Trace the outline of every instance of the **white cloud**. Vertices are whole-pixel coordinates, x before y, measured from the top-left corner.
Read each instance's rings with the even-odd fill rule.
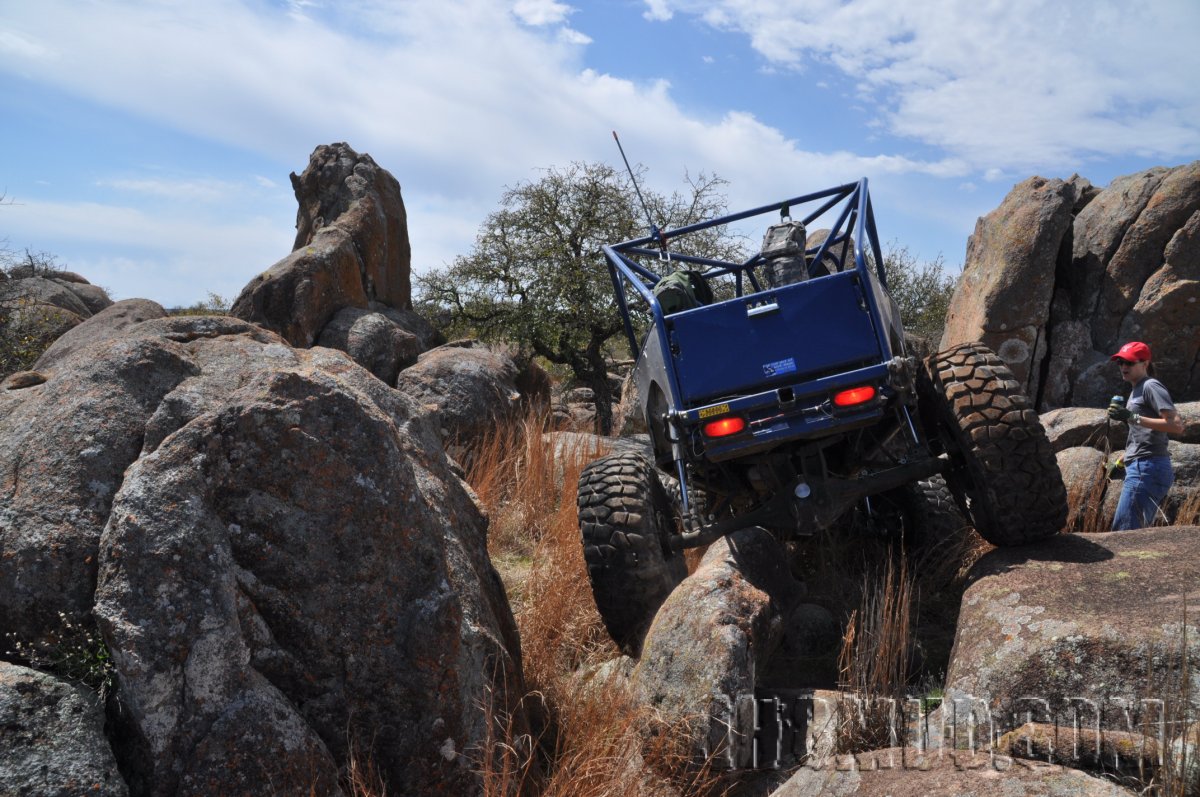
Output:
[[[645,0],[647,8],[643,15],[646,19],[657,21],[667,21],[673,18],[673,14],[668,0]]]
[[[753,153],[751,141],[729,140],[740,133],[758,142],[755,126],[713,127],[690,118],[671,98],[666,83],[639,84],[579,68],[579,37],[543,36],[518,24],[502,4],[480,0],[452,3],[393,4],[385,22],[383,6],[339,4],[339,19],[304,23],[231,0],[154,7],[125,3],[79,5],[45,0],[10,13],[14,27],[60,57],[39,67],[39,77],[62,88],[199,136],[279,157],[282,152],[299,161],[318,142],[346,140],[392,170],[403,182],[448,191],[489,189],[526,177],[529,164],[547,165],[579,159],[612,158],[608,130],[616,125],[696,165],[714,150],[707,140],[715,135],[727,146]],[[555,19],[548,4],[531,4],[523,11],[537,19]],[[350,20],[373,29],[371,36],[343,32]],[[912,169],[925,170],[930,165],[902,158]],[[775,146],[791,147],[777,135]]]
[[[799,69],[814,59],[843,70],[875,104],[887,130],[926,144],[914,151],[824,151],[739,110],[701,119],[676,102],[665,80],[634,81],[585,68],[586,44],[603,31],[567,27],[573,9],[566,3],[493,0],[397,3],[387,0],[322,3],[298,0],[284,7],[250,0],[211,0],[201,3],[42,0],[0,6],[0,80],[15,74],[110,111],[182,133],[209,148],[287,165],[266,178],[262,161],[229,181],[230,171],[179,170],[187,179],[128,173],[115,178],[126,191],[114,206],[40,202],[39,217],[0,218],[34,243],[54,233],[80,245],[145,247],[152,254],[120,262],[140,262],[162,281],[198,279],[180,302],[196,301],[205,291],[232,292],[291,248],[293,204],[267,222],[245,210],[270,191],[272,209],[290,200],[283,169],[302,170],[314,145],[344,140],[394,173],[403,186],[417,271],[442,264],[469,248],[475,229],[508,184],[539,176],[534,168],[585,160],[619,161],[608,132],[617,128],[633,161],[651,165],[648,187],[662,192],[678,188],[684,169],[712,171],[730,180],[730,203],[737,207],[869,175],[884,194],[902,178],[978,180],[986,168],[1016,174],[1024,162],[1129,149],[1148,153],[1194,151],[1196,138],[1195,53],[1158,59],[1143,54],[1167,22],[1153,13],[1108,35],[1102,5],[1089,23],[1075,6],[1035,6],[1031,0],[1013,0],[1002,14],[979,4],[903,4],[882,0],[796,0],[791,2],[647,0],[645,16],[665,21],[677,13],[700,14],[708,24],[747,36],[773,69]],[[244,186],[250,199],[217,218],[222,190]],[[96,263],[117,281],[133,272],[115,259]],[[188,215],[186,207],[207,201],[214,206],[204,218]],[[135,207],[135,190],[158,201]],[[1184,6],[1179,13],[1181,27],[1197,15]]]
[[[586,45],[592,43],[592,39],[586,35],[570,28],[564,27],[559,30],[558,36],[559,40],[566,44],[575,45]]]
[[[52,53],[37,41],[10,30],[0,30],[0,53],[19,60],[36,60],[49,57]]]
[[[230,195],[237,192],[239,188],[235,183],[213,179],[179,180],[122,178],[100,181],[98,185],[138,194],[183,201],[212,203],[228,199]]]
[[[517,0],[513,7],[513,12],[525,25],[538,26],[561,24],[573,10],[569,5],[551,0]]]
[[[1200,49],[1194,46],[1192,33],[1200,30],[1200,5],[1190,0],[1010,0],[1004,3],[898,3],[893,0],[793,0],[645,0],[653,18],[668,18],[673,13],[691,13],[717,29],[743,34],[769,63],[804,72],[811,64],[828,62],[859,82],[884,111],[891,131],[966,159],[977,166],[1021,169],[1048,164],[1076,164],[1090,157],[1137,152],[1149,157],[1193,157],[1200,137],[1200,93],[1194,89],[1194,76],[1200,73]]]
[[[92,202],[28,202],[6,208],[5,212],[31,241],[57,239],[55,253],[70,270],[81,273],[91,282],[111,289],[114,299],[148,297],[168,306],[192,304],[211,291],[227,297],[235,296],[252,277],[289,253],[294,233],[278,219],[248,215],[233,221],[194,215],[171,216],[134,207]]]

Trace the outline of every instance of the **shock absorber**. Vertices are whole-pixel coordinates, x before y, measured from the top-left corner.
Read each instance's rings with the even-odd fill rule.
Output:
[[[681,508],[686,524],[691,514],[690,499],[687,488],[685,455],[677,420],[669,413],[665,418],[665,423],[680,486]]]

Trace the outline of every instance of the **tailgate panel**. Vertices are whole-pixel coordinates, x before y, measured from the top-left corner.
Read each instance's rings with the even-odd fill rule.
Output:
[[[808,374],[817,374],[844,367],[849,369],[881,358],[879,345],[855,271],[848,271],[703,307],[670,316],[667,320],[679,352],[673,357],[685,406],[717,398],[795,383]]]

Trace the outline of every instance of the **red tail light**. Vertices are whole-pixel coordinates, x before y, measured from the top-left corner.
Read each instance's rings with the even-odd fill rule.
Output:
[[[872,386],[862,386],[838,392],[833,398],[834,405],[840,407],[848,407],[865,403],[875,398],[876,394],[876,388]]]
[[[708,437],[721,437],[736,434],[744,430],[746,426],[746,422],[743,418],[736,416],[728,416],[706,423],[703,428],[704,435]]]

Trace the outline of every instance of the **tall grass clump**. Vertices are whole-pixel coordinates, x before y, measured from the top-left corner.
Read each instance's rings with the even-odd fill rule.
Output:
[[[844,634],[838,661],[839,687],[842,695],[836,745],[839,752],[851,753],[894,746],[901,728],[898,710],[903,703],[912,673],[913,654],[914,580],[908,569],[907,558],[901,553],[895,557],[889,557],[877,577],[863,577],[861,607],[852,612]]]
[[[1071,533],[1087,533],[1106,532],[1111,530],[1112,515],[1106,512],[1104,499],[1107,489],[1122,489],[1119,482],[1109,482],[1106,475],[1104,463],[1100,463],[1089,478],[1080,480],[1069,485],[1067,491],[1068,517],[1064,532]]]
[[[487,740],[476,756],[485,796],[632,797],[659,794],[709,794],[714,780],[704,767],[696,767],[688,754],[686,729],[667,726],[651,710],[628,695],[619,678],[596,674],[619,656],[594,605],[583,556],[576,510],[576,491],[580,472],[590,461],[609,452],[601,437],[546,434],[550,420],[545,412],[531,411],[523,420],[499,428],[471,448],[466,478],[490,518],[489,552],[504,577],[521,637],[524,681],[528,692],[520,704],[533,721],[532,734],[526,734],[513,716],[484,706],[490,718]]]
[[[1181,500],[1175,514],[1175,525],[1200,525],[1200,489],[1191,489]]]
[[[1145,738],[1157,740],[1158,765],[1151,773],[1143,773],[1143,793],[1161,797],[1200,797],[1200,695],[1196,694],[1193,681],[1196,662],[1191,660],[1188,638],[1196,633],[1189,625],[1188,604],[1185,598],[1178,650],[1170,656],[1170,665],[1146,696],[1161,700],[1161,714],[1157,719],[1148,713],[1143,715],[1143,725],[1140,729]],[[1147,661],[1147,670],[1151,670],[1151,662]]]

